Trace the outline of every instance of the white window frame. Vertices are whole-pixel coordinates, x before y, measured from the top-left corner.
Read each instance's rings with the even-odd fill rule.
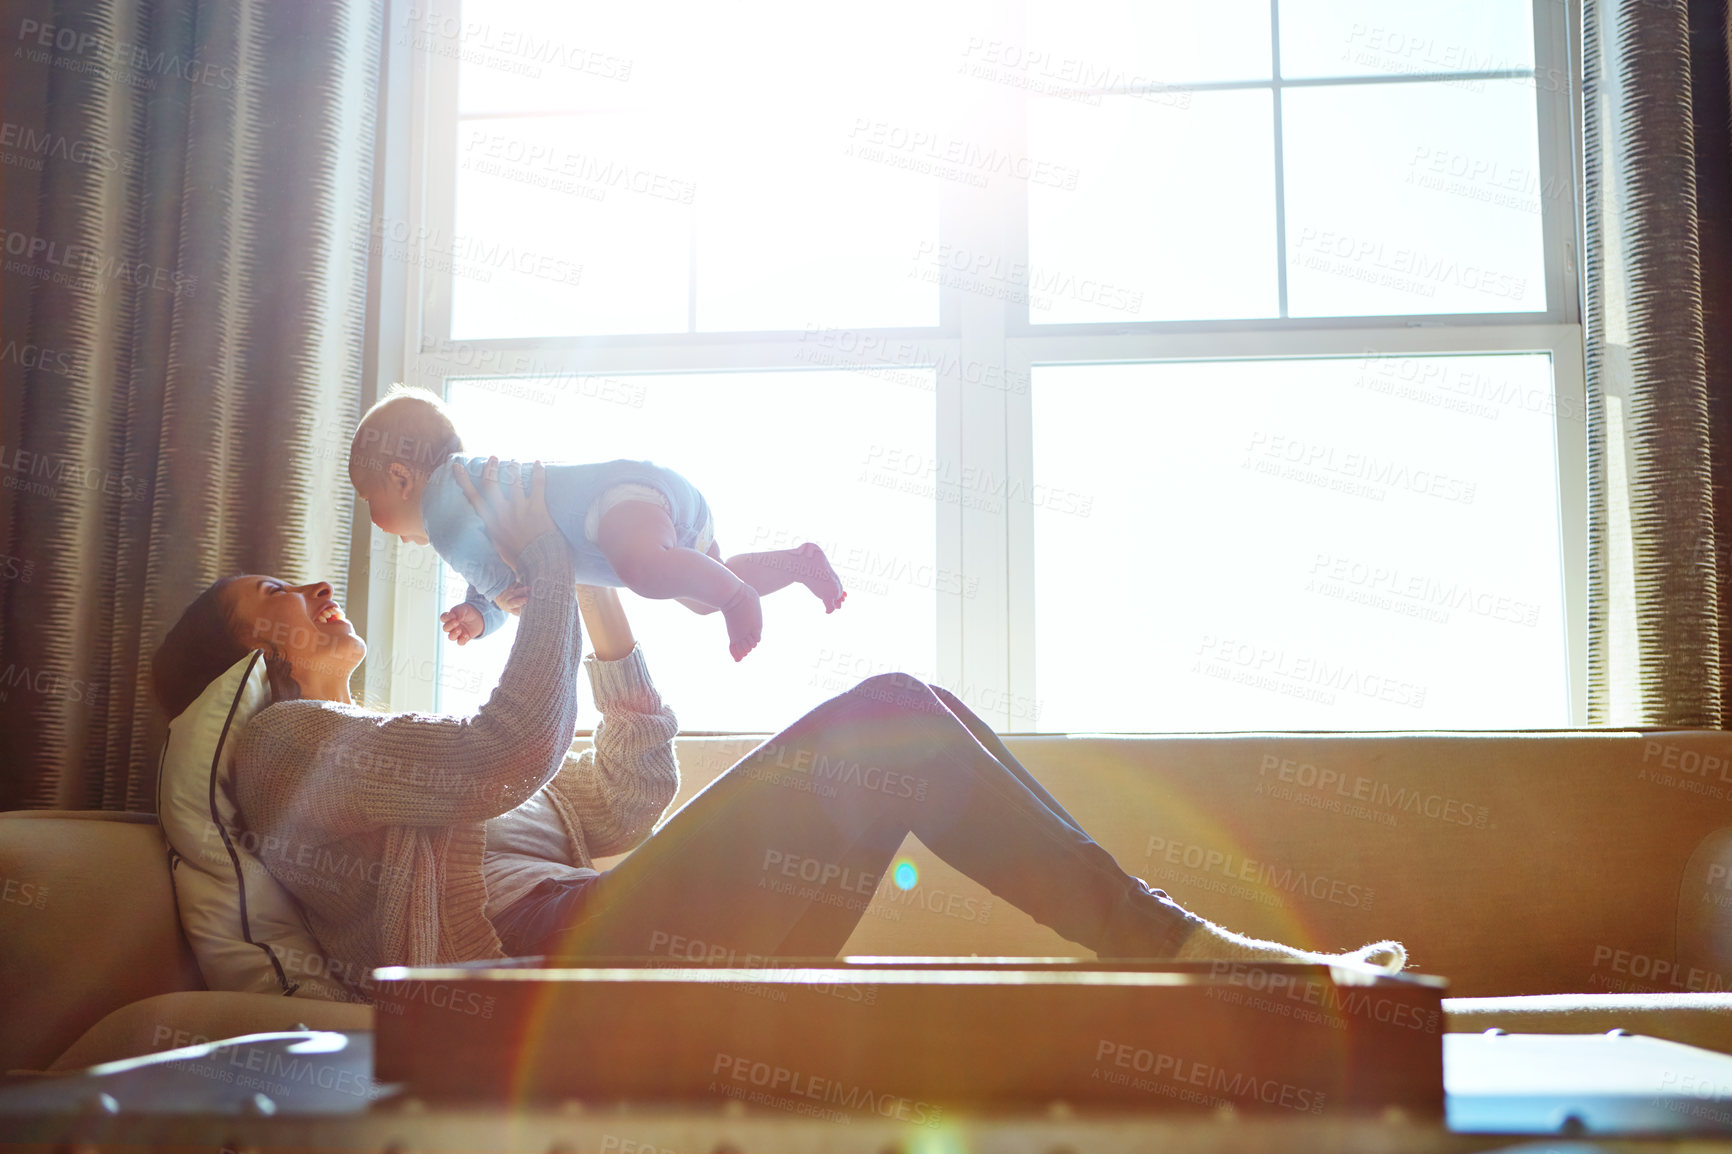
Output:
[[[859,330],[900,366],[938,365],[935,457],[942,476],[972,470],[1029,488],[1034,464],[1030,372],[1042,365],[1128,362],[1541,351],[1552,357],[1556,394],[1556,445],[1571,725],[1586,725],[1587,462],[1580,276],[1581,214],[1579,1],[1532,0],[1547,310],[1543,312],[1362,318],[1032,325],[1026,301],[999,301],[941,286],[939,323],[931,328]],[[476,363],[532,366],[537,373],[615,375],[813,368],[814,334],[796,331],[453,341],[450,336],[450,278],[430,274],[424,258],[374,261],[365,398],[369,402],[394,380],[410,380],[441,391],[449,378],[476,374]],[[1017,728],[1010,702],[1039,700],[1034,639],[1034,527],[1030,504],[1006,501],[998,514],[945,501],[938,508],[937,565],[969,576],[973,596],[938,592],[938,677],[966,688],[984,719],[999,729]],[[430,174],[456,172],[456,59],[411,45],[410,0],[389,0],[375,220],[402,237],[452,236],[454,185]],[[371,528],[358,501],[350,601],[360,600],[372,658],[365,667],[365,699],[394,710],[435,708],[439,597],[433,582],[399,580],[401,574],[426,571],[427,561]],[[1026,187],[999,180],[993,188],[948,187],[942,196],[942,240],[1013,266],[1026,260]],[[987,145],[1024,155],[1018,91],[1005,86],[998,117],[977,126]],[[824,368],[883,366],[886,355],[827,347]],[[1006,4],[996,34],[1016,44],[1021,5]],[[963,365],[1013,387],[985,388],[963,382]]]

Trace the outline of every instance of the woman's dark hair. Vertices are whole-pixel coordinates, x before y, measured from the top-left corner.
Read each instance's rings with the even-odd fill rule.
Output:
[[[173,719],[191,705],[208,685],[247,655],[253,649],[239,641],[222,591],[237,578],[231,577],[217,580],[195,599],[171,628],[153,655],[151,674],[154,697],[168,718]],[[301,696],[287,663],[272,648],[266,645],[266,666],[273,702]]]

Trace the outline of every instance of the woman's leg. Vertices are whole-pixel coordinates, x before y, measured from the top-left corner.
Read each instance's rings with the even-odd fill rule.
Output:
[[[621,864],[587,887],[567,929],[543,949],[564,956],[655,955],[738,960],[755,956],[833,956],[843,947],[908,832],[940,857],[1070,940],[1101,953],[1172,956],[1198,920],[1123,871],[1007,753],[997,757],[975,734],[992,735],[961,703],[903,675],[881,675],[820,706],[749,755],[681,808]]]
[[[1400,944],[1385,941],[1349,954],[1325,955],[1238,935],[1196,916],[1122,869],[1033,778],[974,714],[950,693],[895,673],[876,677],[815,709],[724,774],[677,812],[622,864],[590,885],[568,911],[569,927],[535,952],[580,956],[649,954],[740,961],[766,956],[834,956],[851,935],[905,835],[912,832],[941,858],[1059,934],[1106,957],[1234,958],[1282,961],[1357,961],[1399,970],[1406,960]]]
[[[968,706],[946,689],[936,685],[928,685],[931,691],[989,753],[1022,781],[1025,787],[1059,818],[1079,832],[1083,832],[1081,826],[1039,783],[1008,750],[997,735]]]

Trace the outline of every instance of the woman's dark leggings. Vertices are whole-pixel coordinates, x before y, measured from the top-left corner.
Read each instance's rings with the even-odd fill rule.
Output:
[[[674,813],[619,865],[584,885],[543,885],[496,920],[509,953],[574,959],[603,956],[671,956],[735,961],[757,957],[834,957],[852,934],[876,886],[909,832],[941,858],[1064,937],[1105,956],[1171,957],[1197,919],[1123,870],[1029,774],[978,717],[950,693],[902,674],[879,675],[820,705],[737,763]]]

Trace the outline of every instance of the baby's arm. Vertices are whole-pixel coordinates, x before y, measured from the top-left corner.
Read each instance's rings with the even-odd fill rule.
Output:
[[[516,576],[498,555],[479,516],[473,511],[450,472],[458,466],[454,463],[436,475],[437,483],[431,486],[423,504],[423,516],[430,543],[449,566],[470,582],[463,602],[448,609],[440,618],[448,637],[459,644],[495,632],[504,621],[504,611],[494,602],[516,584]]]
[[[448,639],[459,645],[496,631],[504,619],[504,610],[493,601],[483,597],[472,584],[467,590],[465,600],[441,615],[441,623]]]

